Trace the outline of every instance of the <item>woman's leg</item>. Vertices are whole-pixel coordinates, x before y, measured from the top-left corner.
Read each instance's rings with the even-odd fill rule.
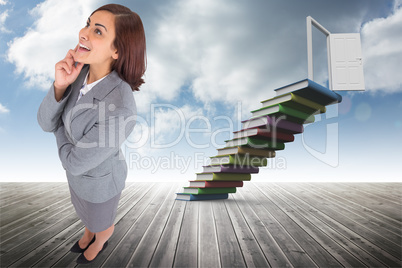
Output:
[[[112,236],[114,229],[114,224],[107,229],[101,232],[96,233],[96,238],[93,244],[90,245],[88,249],[84,252],[84,257],[89,261],[93,260],[98,254],[102,249],[105,242]]]
[[[79,241],[78,243],[80,248],[83,249],[85,249],[89,244],[92,240],[95,234],[95,233],[90,232],[90,230],[86,227],[85,226],[85,231],[83,236]]]

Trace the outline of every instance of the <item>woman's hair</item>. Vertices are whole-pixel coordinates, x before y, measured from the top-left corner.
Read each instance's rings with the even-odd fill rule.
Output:
[[[108,4],[96,9],[91,15],[98,11],[102,10],[111,12],[115,17],[115,39],[113,44],[118,52],[118,59],[112,63],[112,70],[116,71],[120,77],[130,85],[133,91],[139,90],[140,85],[144,83],[142,76],[144,75],[146,68],[146,45],[145,34],[142,22],[138,14],[132,11],[128,8],[124,6],[116,4]]]

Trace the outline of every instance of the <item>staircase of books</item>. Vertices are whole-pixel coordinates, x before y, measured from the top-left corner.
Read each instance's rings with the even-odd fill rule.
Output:
[[[203,173],[196,173],[196,179],[191,181],[189,187],[184,187],[183,192],[177,194],[177,200],[184,200],[189,201],[200,200],[227,199],[229,193],[235,193],[237,187],[243,187],[243,181],[251,181],[251,174],[259,173],[259,167],[267,165],[267,158],[275,157],[275,151],[284,150],[285,144],[294,141],[294,135],[304,132],[303,124],[314,123],[314,114],[325,113],[327,105],[341,102],[342,96],[308,79],[276,89],[276,97],[262,101],[262,108],[252,111],[251,118],[242,122],[242,129],[233,133],[233,138],[227,141],[224,148],[218,149],[217,155],[211,157],[210,165],[203,167]]]

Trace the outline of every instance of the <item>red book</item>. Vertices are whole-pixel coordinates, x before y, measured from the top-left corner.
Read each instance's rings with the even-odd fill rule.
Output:
[[[243,185],[243,181],[193,181],[195,180],[191,181],[189,187],[206,188],[211,188],[230,187],[242,187]]]
[[[277,138],[275,139],[279,142],[293,142],[294,140],[294,135],[289,133],[280,132],[277,130],[274,132],[269,130],[265,128],[248,128],[250,129],[245,129],[238,131],[234,132],[234,136],[233,139],[241,138],[246,137],[256,137],[264,139],[272,139]]]

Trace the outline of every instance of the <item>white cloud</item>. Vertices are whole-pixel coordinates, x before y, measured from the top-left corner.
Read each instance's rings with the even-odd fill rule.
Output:
[[[10,112],[10,111],[7,107],[3,106],[0,102],[0,114],[6,114]]]
[[[402,69],[402,12],[401,1],[395,1],[394,12],[386,18],[377,18],[363,25],[361,33],[362,37],[362,45],[364,61],[365,81],[367,89],[375,91],[381,90],[387,92],[391,92],[402,91],[402,77],[400,73]]]
[[[62,59],[70,48],[74,48],[78,41],[78,34],[80,29],[84,26],[86,19],[99,4],[94,0],[88,1],[67,1],[47,0],[36,6],[30,13],[37,19],[35,23],[22,37],[18,37],[8,43],[7,60],[16,65],[16,73],[25,77],[28,87],[35,87],[41,89],[47,89],[54,76],[54,67],[55,63]]]
[[[402,0],[395,0],[394,3],[394,10],[398,9],[398,8],[402,7]]]
[[[128,146],[136,149],[142,153],[147,153],[152,152],[156,153],[155,150],[161,147],[165,148],[174,146],[181,142],[188,127],[194,127],[189,125],[190,123],[196,121],[200,117],[204,117],[205,119],[202,109],[195,109],[189,105],[186,105],[179,107],[169,104],[157,104],[155,105],[151,105],[151,109],[145,114],[148,114],[148,119],[140,116],[137,117],[137,124],[130,136]]]
[[[149,109],[149,104],[159,101],[173,102],[180,97],[184,90],[191,90],[197,101],[201,101],[206,109],[216,101],[222,101],[229,105],[241,100],[246,111],[259,107],[259,101],[274,96],[273,89],[303,79],[307,76],[305,21],[306,15],[311,15],[332,32],[354,32],[357,25],[362,25],[363,18],[380,16],[378,11],[384,4],[379,2],[368,8],[364,1],[342,2],[329,2],[327,8],[319,7],[320,1],[314,1],[307,5],[298,1],[293,1],[291,5],[282,1],[271,1],[251,3],[241,1],[181,0],[146,5],[147,12],[139,13],[143,20],[147,36],[148,67],[145,78],[146,82],[135,96],[140,113]],[[53,78],[54,64],[64,56],[67,50],[76,44],[79,30],[92,10],[98,5],[94,2],[46,0],[30,13],[38,19],[24,36],[15,39],[9,43],[8,60],[15,64],[17,73],[24,76],[29,86],[46,89]],[[395,1],[395,14],[384,19],[376,19],[364,25],[362,34],[366,84],[369,89],[377,89],[384,86],[378,77],[388,77],[386,87],[397,88],[400,83],[391,70],[396,70],[400,61],[391,56],[392,49],[398,54],[399,36],[383,29],[396,26],[391,25],[392,18],[399,20],[400,12],[398,8],[400,1]],[[327,81],[327,73],[325,45],[314,48],[315,57],[316,81],[321,82]],[[132,2],[125,3],[133,10],[138,10]],[[382,46],[381,55],[375,51],[377,46]],[[372,66],[382,66],[380,73]],[[383,42],[376,39],[378,35],[383,37]],[[381,30],[373,26],[382,24]],[[392,40],[391,44],[386,44],[386,40]]]
[[[5,0],[0,0],[0,5],[6,5],[7,3],[7,1]]]
[[[157,135],[166,132],[174,132],[180,130],[186,126],[189,119],[190,121],[193,117],[202,116],[203,114],[201,109],[195,110],[189,105],[185,105],[181,107],[177,107],[172,105],[166,105],[166,104],[159,107],[157,106],[155,110],[155,124],[157,127],[155,133]]]
[[[10,15],[8,14],[9,10],[5,10],[4,12],[0,13],[0,32],[7,33],[9,33],[12,32],[5,27],[5,22],[7,18]]]
[[[147,33],[148,47],[148,67],[146,75],[146,83],[138,96],[140,111],[146,104],[160,99],[168,101],[175,100],[182,90],[190,88],[196,99],[204,103],[206,108],[215,101],[222,101],[229,105],[241,100],[246,111],[260,107],[259,101],[269,98],[274,95],[273,89],[303,79],[307,77],[306,32],[305,19],[307,15],[312,15],[332,32],[352,32],[362,25],[363,18],[376,16],[375,11],[379,7],[361,8],[365,5],[364,1],[355,1],[351,3],[330,2],[326,8],[320,7],[319,1],[314,1],[307,5],[298,1],[293,1],[291,5],[284,1],[265,1],[251,4],[247,2],[185,0],[187,1],[176,1],[160,8],[162,15],[155,18],[155,29],[149,28]],[[314,33],[315,80],[324,84],[328,78],[325,38],[319,33]],[[317,46],[316,40],[321,38],[325,41]]]
[[[175,1],[169,8],[165,8],[154,32],[150,32],[153,43],[149,43],[148,56],[148,67],[146,75],[146,82],[139,98],[149,102],[158,98],[169,101],[175,99],[180,93],[183,88],[189,86],[197,99],[205,103],[216,101],[233,102],[240,99],[244,101],[246,106],[255,102],[258,97],[270,95],[268,91],[261,95],[262,91],[267,88],[268,84],[261,84],[261,80],[266,81],[266,75],[261,73],[266,61],[261,61],[261,57],[255,53],[261,53],[262,46],[257,42],[253,43],[245,41],[249,36],[250,29],[239,19],[244,11],[242,3],[234,5],[223,1]],[[250,43],[252,47],[245,49]]]
[[[181,107],[176,106],[167,104],[162,104],[160,105],[153,106],[153,111],[151,112],[150,133],[150,138],[154,144],[150,146],[153,146],[155,148],[162,147],[166,148],[166,146],[172,147],[178,144],[184,137],[189,128],[189,123],[194,122],[194,119],[204,116],[202,109],[195,109],[189,105],[185,105]]]

